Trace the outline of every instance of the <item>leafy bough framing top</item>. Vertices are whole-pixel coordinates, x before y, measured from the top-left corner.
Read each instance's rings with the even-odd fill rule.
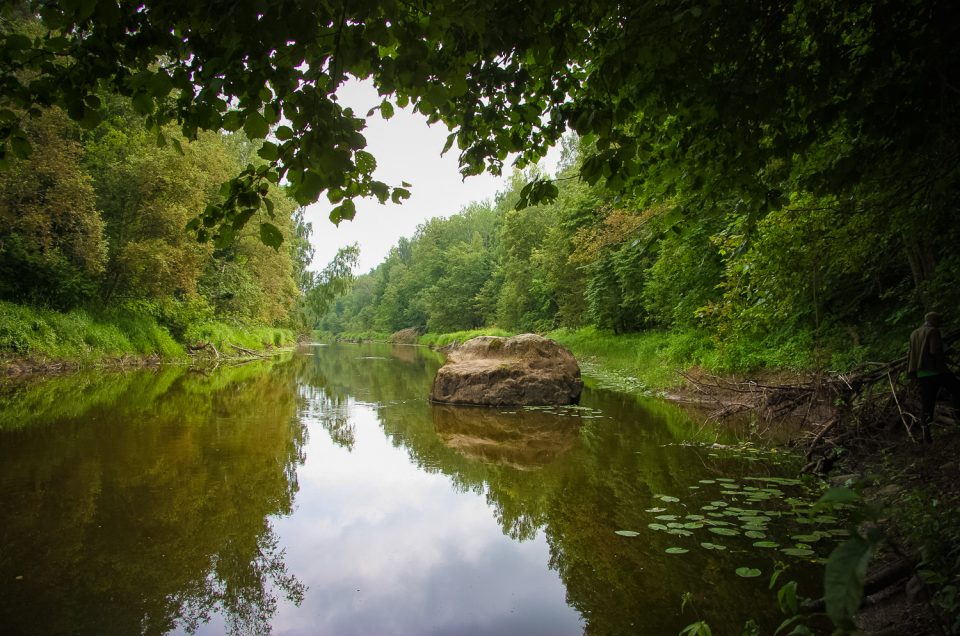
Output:
[[[457,146],[462,174],[499,173],[509,155],[519,168],[537,161],[568,128],[587,138],[596,152],[582,163],[580,177],[658,201],[675,200],[693,209],[730,196],[761,212],[784,200],[791,189],[848,191],[868,178],[895,198],[923,187],[942,187],[943,166],[956,166],[959,78],[949,76],[960,65],[958,4],[950,0],[878,0],[784,3],[779,0],[702,1],[444,0],[240,0],[187,3],[170,0],[64,0],[3,3],[0,26],[0,161],[31,152],[20,118],[56,104],[85,126],[99,122],[100,90],[128,96],[162,143],[162,127],[175,121],[189,140],[200,130],[243,130],[251,139],[263,139],[261,166],[249,166],[223,187],[221,200],[202,211],[189,227],[203,240],[241,228],[259,209],[272,216],[268,183],[284,184],[303,206],[327,195],[333,222],[353,218],[357,196],[398,203],[410,195],[406,185],[392,186],[374,178],[375,158],[365,150],[364,118],[337,103],[337,89],[350,77],[372,80],[385,100],[378,107],[383,118],[408,105],[451,130],[445,150]],[[556,197],[557,188],[541,178],[524,191],[520,206]],[[261,239],[276,247],[283,238],[274,225],[261,224]]]

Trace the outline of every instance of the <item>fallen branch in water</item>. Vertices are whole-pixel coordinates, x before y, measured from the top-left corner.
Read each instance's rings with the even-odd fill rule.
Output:
[[[268,356],[247,348],[231,343],[226,343],[231,347],[243,353],[253,357],[262,358],[267,358]]]

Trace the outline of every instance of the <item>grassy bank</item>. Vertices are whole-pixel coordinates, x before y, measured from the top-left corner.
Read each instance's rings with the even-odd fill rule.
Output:
[[[291,330],[209,321],[179,326],[180,338],[175,338],[171,329],[149,313],[133,309],[75,310],[63,312],[0,301],[0,359],[9,360],[61,361],[80,366],[96,364],[121,357],[158,358],[166,360],[187,360],[186,343],[209,342],[220,350],[226,350],[233,344],[249,349],[263,349],[269,346],[285,346],[295,343],[295,334]]]

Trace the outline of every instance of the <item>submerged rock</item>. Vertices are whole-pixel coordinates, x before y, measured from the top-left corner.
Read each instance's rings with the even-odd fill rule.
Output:
[[[431,401],[448,404],[502,406],[563,405],[577,403],[583,386],[578,364],[570,352],[553,341],[534,334],[523,334],[509,338],[482,336],[469,340],[449,353],[447,363],[437,372],[430,395]]]

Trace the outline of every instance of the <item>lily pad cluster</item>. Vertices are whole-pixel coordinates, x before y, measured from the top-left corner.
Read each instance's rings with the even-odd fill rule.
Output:
[[[712,479],[702,479],[683,495],[661,493],[653,495],[660,504],[645,510],[650,516],[649,529],[678,537],[677,544],[666,549],[667,554],[684,554],[698,547],[703,550],[754,549],[775,551],[787,556],[802,559],[816,559],[824,556],[832,546],[830,539],[846,536],[849,532],[840,526],[841,521],[834,515],[812,513],[812,500],[804,495],[803,486],[799,480],[780,477],[744,477],[740,481],[725,476]],[[752,568],[743,568],[737,574],[748,578],[760,574]],[[624,536],[638,536],[637,531],[617,531]]]
[[[552,405],[548,406],[527,406],[523,407],[523,411],[541,411],[560,416],[575,416],[584,419],[597,419],[605,417],[602,410],[579,405]]]

